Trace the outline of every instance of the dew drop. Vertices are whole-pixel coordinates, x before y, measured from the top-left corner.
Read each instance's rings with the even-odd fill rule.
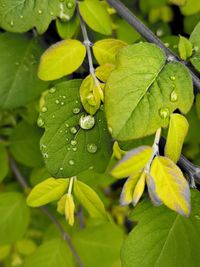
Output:
[[[72,147],[73,146],[77,145],[77,141],[76,140],[72,140],[71,143]]]
[[[38,10],[38,12],[40,15],[44,12],[42,10]]]
[[[23,19],[25,17],[22,15],[20,15],[20,18]]]
[[[176,77],[175,79],[175,76],[172,76],[169,78],[173,81],[175,81]]]
[[[52,94],[56,92],[56,87],[53,87],[49,89],[49,92]]]
[[[10,26],[13,27],[14,25],[14,23],[12,19],[10,22]]]
[[[71,126],[70,131],[72,134],[76,134],[77,132],[77,131],[76,127],[72,127]]]
[[[67,4],[67,8],[70,9],[72,9],[74,5],[73,3],[69,1]]]
[[[75,103],[78,104],[79,103],[76,99]]]
[[[53,10],[52,12],[51,10],[50,15],[53,16],[54,14]]]
[[[64,106],[65,104],[65,102],[61,102],[61,106]]]
[[[47,110],[47,107],[43,106],[45,107],[42,107],[41,111],[44,113],[47,112],[48,108]]]
[[[68,133],[68,130],[65,130],[65,133]]]
[[[60,102],[58,99],[54,102],[57,104],[61,103]]]
[[[66,149],[69,151],[72,149],[69,147]]]
[[[74,108],[73,111],[74,114],[78,114],[80,112],[80,108]]]
[[[48,158],[49,157],[48,153],[43,153],[43,158]]]
[[[41,144],[41,149],[43,149],[47,148],[47,146],[43,144]]]
[[[69,125],[67,122],[65,125],[68,129]]]
[[[52,115],[53,120],[55,117],[55,115]]]
[[[39,127],[42,127],[44,124],[44,122],[42,118],[40,118],[42,117],[38,118],[37,123]]]
[[[169,109],[167,108],[162,108],[159,110],[159,114],[162,119],[167,119],[169,116]]]
[[[63,167],[60,167],[60,171],[63,171]]]
[[[91,166],[90,165],[89,170],[93,170],[94,168],[95,167]]]
[[[90,144],[88,144],[87,147],[87,151],[90,153],[96,153],[97,149],[97,148],[96,144],[92,143]]]
[[[178,99],[178,95],[176,91],[174,90],[173,90],[170,96],[171,103],[172,102],[176,102]]]
[[[61,133],[63,133],[63,130],[58,131]]]
[[[89,115],[82,115],[79,121],[79,124],[82,129],[88,130],[94,127],[95,123],[95,118],[93,116]]]
[[[73,162],[75,161],[71,159],[70,161],[69,159],[69,165],[73,166],[75,162]]]
[[[78,150],[76,149],[78,148],[74,147],[72,149],[74,152]]]
[[[66,99],[66,96],[64,95],[61,97],[64,99]]]

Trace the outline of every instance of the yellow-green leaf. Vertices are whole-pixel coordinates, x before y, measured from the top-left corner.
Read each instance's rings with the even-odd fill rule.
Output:
[[[114,70],[115,66],[115,65],[108,63],[105,64],[100,66],[96,68],[95,73],[96,77],[103,82],[107,82],[107,80],[113,70]]]
[[[66,195],[67,194],[63,195],[57,203],[57,212],[63,215],[65,214],[65,207],[66,199]]]
[[[74,193],[76,197],[85,208],[87,210],[91,217],[95,218],[108,219],[106,211],[103,203],[95,191],[90,187],[82,182],[75,180],[74,185]]]
[[[170,118],[169,130],[168,133],[165,149],[165,156],[169,157],[172,160],[176,163],[179,160],[183,144],[185,138],[187,134],[189,126],[187,119],[183,116],[179,114],[172,114]]]
[[[65,215],[67,222],[68,220],[69,225],[73,226],[74,224],[74,216],[75,206],[74,202],[73,197],[71,194],[67,194],[66,196],[65,209]]]
[[[128,152],[123,158],[116,166],[112,171],[111,173],[114,177],[119,178],[123,178],[128,176],[133,173],[136,173],[142,170],[148,162],[153,152],[152,147],[146,146],[141,146]]]
[[[180,169],[176,165],[175,163],[168,158],[160,156],[157,156],[153,161],[151,168],[150,173],[155,182],[155,188],[156,193],[166,206],[182,215],[189,216],[190,212],[190,191],[189,186]]]
[[[120,198],[120,204],[122,205],[126,205],[130,204],[133,200],[133,196],[134,190],[139,178],[140,178],[141,172],[137,173],[135,173],[130,176],[125,183],[122,190]]]
[[[67,189],[69,183],[69,179],[61,179],[49,178],[35,186],[32,190],[27,199],[27,204],[32,207],[38,207],[46,204],[56,200],[60,199]]]
[[[147,173],[143,172],[140,177],[135,187],[133,194],[133,205],[136,206],[140,199],[144,191],[145,187],[146,174]]]
[[[179,41],[178,46],[179,54],[181,58],[181,59],[185,60],[192,55],[192,45],[190,41],[186,38],[182,36],[181,35]]]
[[[100,1],[96,0],[85,0],[83,1],[79,1],[79,7],[81,15],[88,26],[95,31],[96,31],[102,34],[109,35],[112,33],[112,26],[110,17],[105,7],[105,6],[102,5]]]
[[[67,40],[61,41],[53,45],[45,51],[41,58],[39,68],[38,74],[39,78],[46,81],[58,79],[64,76],[72,73],[78,69],[81,65],[85,57],[86,53],[86,49],[85,47],[80,41],[76,40],[69,39]]]
[[[4,260],[5,259],[9,256],[10,253],[12,248],[11,245],[3,245],[5,246],[0,246],[0,261]]]
[[[186,4],[187,0],[170,0],[170,2],[178,6],[184,6]]]
[[[120,49],[128,45],[123,41],[116,39],[104,39],[99,41],[98,41],[94,44],[93,48],[93,52],[95,57],[99,64],[99,65],[103,65],[107,63],[114,64],[116,63],[116,56]]]
[[[149,196],[152,202],[155,206],[159,206],[163,203],[162,202],[156,193],[155,182],[151,175],[148,173],[146,173],[146,180]]]

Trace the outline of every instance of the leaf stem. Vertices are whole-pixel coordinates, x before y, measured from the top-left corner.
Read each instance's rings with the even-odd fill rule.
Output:
[[[107,0],[108,3],[116,10],[118,14],[128,22],[138,33],[148,41],[155,44],[161,48],[165,53],[168,61],[174,61],[178,62],[182,64],[187,68],[190,73],[192,77],[195,88],[199,93],[200,91],[200,80],[191,67],[186,64],[188,63],[182,60],[174,53],[167,47],[164,44],[156,35],[139,20],[125,5],[118,0]]]
[[[52,213],[49,211],[47,207],[43,206],[38,208],[56,225],[62,236],[63,240],[65,240],[71,251],[79,267],[83,267],[84,266],[71,241],[71,240],[70,236],[66,233],[62,226]],[[11,169],[13,172],[16,178],[16,179],[24,190],[27,191],[31,189],[27,181],[22,175],[17,165],[13,159],[11,158],[13,157],[9,157],[9,161]]]

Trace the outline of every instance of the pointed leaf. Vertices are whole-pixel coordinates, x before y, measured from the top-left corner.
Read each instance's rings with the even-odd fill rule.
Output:
[[[71,194],[67,194],[66,196],[65,203],[65,215],[67,222],[68,220],[69,225],[73,226],[74,224],[74,216],[75,206],[74,202],[73,197]]]
[[[146,175],[146,180],[149,196],[151,200],[155,207],[156,206],[160,206],[162,203],[162,202],[156,193],[155,181],[154,180],[150,174],[148,172]]]
[[[129,176],[130,174],[139,172],[143,169],[150,159],[151,156],[153,152],[152,148],[148,146],[142,146],[128,152],[123,158],[123,159],[119,161],[115,168],[113,169],[111,173],[114,177],[119,178],[123,178]]]
[[[174,162],[169,159],[165,157],[157,156],[153,161],[150,172],[152,177],[154,180],[156,189],[156,193],[166,206],[182,215],[189,216],[190,212],[190,193],[189,186],[181,171]]]
[[[114,69],[115,67],[115,65],[107,63],[105,64],[100,66],[96,68],[95,73],[96,77],[103,82],[106,83],[111,73]]]
[[[143,172],[138,180],[138,181],[135,187],[133,194],[133,205],[136,206],[140,199],[144,191],[145,187],[146,174],[147,173]]]
[[[46,81],[50,80],[54,80],[60,78],[64,76],[72,73],[78,69],[81,65],[85,57],[86,53],[86,49],[85,46],[79,41],[70,39],[68,40],[61,41],[53,45],[45,51],[41,58],[38,74],[39,78]]]
[[[192,45],[190,41],[186,38],[182,36],[180,36],[178,47],[180,58],[181,56],[181,59],[185,60],[192,55]]]
[[[179,159],[180,157],[183,144],[188,131],[189,125],[186,118],[183,116],[179,114],[172,114],[170,118],[170,122],[169,127],[166,144],[165,147],[165,156],[169,157],[172,160],[176,163]]]
[[[49,203],[59,199],[66,191],[69,183],[69,179],[59,179],[49,178],[35,186],[32,190],[27,199],[27,204],[32,207],[37,207],[48,204]]]

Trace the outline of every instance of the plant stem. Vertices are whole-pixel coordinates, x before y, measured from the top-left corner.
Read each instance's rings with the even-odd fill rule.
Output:
[[[71,240],[70,236],[66,233],[62,226],[52,213],[49,211],[47,207],[43,206],[38,208],[57,226],[57,227],[61,234],[63,239],[65,240],[69,247],[79,267],[83,267],[83,265],[80,258],[75,249],[71,241]],[[10,157],[9,158],[10,166],[17,180],[21,186],[25,191],[27,191],[31,189],[25,178],[22,175],[14,160]]]
[[[200,80],[197,75],[193,72],[192,68],[188,67],[186,62],[182,60],[167,47],[164,44],[156,35],[139,20],[125,5],[118,0],[107,0],[108,3],[116,10],[118,14],[130,24],[138,33],[148,41],[155,44],[161,48],[165,53],[168,61],[176,61],[182,64],[187,68],[190,73],[192,77],[195,88],[199,93],[200,91]]]

